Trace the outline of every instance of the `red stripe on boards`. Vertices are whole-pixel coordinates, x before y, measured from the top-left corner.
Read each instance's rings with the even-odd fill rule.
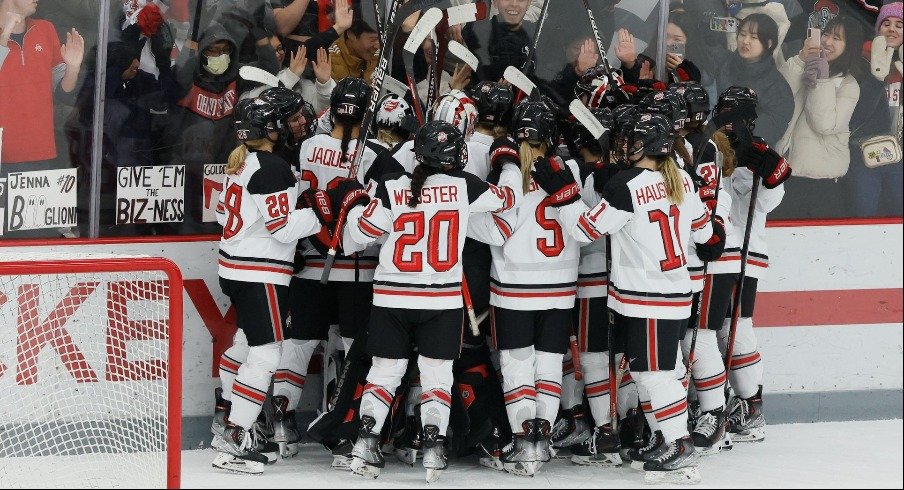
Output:
[[[904,291],[900,287],[886,289],[863,289],[820,291],[792,291],[758,292],[754,312],[754,327],[783,327],[896,323],[901,323],[904,310]]]

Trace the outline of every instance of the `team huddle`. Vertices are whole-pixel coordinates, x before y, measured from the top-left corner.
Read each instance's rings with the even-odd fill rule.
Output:
[[[789,165],[755,134],[757,96],[750,88],[730,87],[713,102],[697,82],[677,82],[664,90],[627,88],[618,74],[600,65],[579,78],[570,109],[507,82],[481,82],[469,91],[455,90],[439,98],[425,114],[397,94],[384,95],[370,125],[371,86],[361,79],[345,78],[334,89],[328,110],[320,119],[298,93],[277,86],[237,105],[235,131],[242,144],[231,154],[216,213],[223,228],[219,261],[220,285],[236,309],[239,333],[221,360],[214,421],[215,468],[257,474],[279,458],[296,454],[303,431],[295,420],[311,359],[323,342],[325,408],[305,432],[333,453],[333,468],[376,479],[389,453],[411,466],[421,459],[429,483],[437,480],[452,458],[475,453],[484,467],[530,477],[553,458],[568,458],[574,464],[607,467],[629,463],[644,472],[645,482],[699,483],[698,459],[731,448],[732,442],[763,440],[762,367],[751,320],[758,279],[769,265],[764,221],[781,200]]]

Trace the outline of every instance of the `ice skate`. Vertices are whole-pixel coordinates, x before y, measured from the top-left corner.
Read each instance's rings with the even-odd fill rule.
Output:
[[[551,445],[551,425],[549,421],[538,418],[534,419],[534,423],[537,428],[535,432],[534,441],[535,447],[541,463],[549,462],[552,458],[554,452]]]
[[[448,463],[444,446],[445,440],[444,436],[439,435],[439,428],[434,425],[428,425],[423,428],[423,465],[426,471],[426,483],[435,483],[439,478],[443,470],[447,469]]]
[[[591,437],[592,431],[580,406],[573,409],[563,411],[561,416],[553,428],[552,433],[552,446],[556,453],[555,457],[564,459],[568,457],[567,452],[574,446],[582,444]]]
[[[522,422],[523,433],[519,434],[515,434],[513,439],[504,449],[500,459],[506,472],[521,476],[533,476],[543,463],[541,455],[538,453],[536,440],[539,429],[537,426],[537,419]]]
[[[354,445],[353,442],[347,439],[340,439],[338,443],[331,450],[333,458],[331,464],[331,468],[342,471],[350,471],[350,465],[352,458],[352,450]]]
[[[381,470],[385,464],[383,456],[380,450],[379,438],[379,434],[372,432],[376,423],[374,418],[369,416],[363,416],[361,422],[361,427],[359,431],[359,436],[352,449],[352,459],[349,466],[352,472],[355,474],[375,479],[379,476]]]
[[[620,454],[621,447],[618,434],[615,434],[612,430],[611,425],[607,424],[602,427],[598,427],[594,429],[591,436],[581,444],[572,448],[573,453],[571,460],[574,464],[607,467],[616,467],[622,465],[622,460]]]
[[[223,434],[228,423],[228,418],[231,408],[231,402],[226,400],[222,396],[222,388],[215,388],[215,413],[211,425],[211,432],[213,436],[211,443],[211,448],[218,449],[225,445]]]
[[[675,484],[697,484],[702,480],[696,463],[700,457],[694,450],[694,445],[690,435],[664,445],[662,450],[647,460],[643,467],[645,472],[644,479],[645,483],[652,484],[670,483]]]
[[[237,426],[231,426],[224,429],[223,442],[212,464],[214,467],[238,473],[255,474],[263,473],[264,465],[268,462],[268,458],[256,450],[252,434]]]
[[[421,425],[418,417],[414,416],[406,416],[405,426],[400,436],[396,438],[394,452],[398,460],[405,464],[413,467],[419,456],[422,448],[421,431]]]
[[[642,470],[645,462],[652,456],[656,454],[662,446],[664,441],[662,433],[659,430],[651,434],[647,444],[637,449],[630,449],[628,452],[628,456],[631,461],[631,467],[638,470]]]
[[[277,443],[279,447],[279,454],[284,458],[295,456],[299,450],[300,435],[297,426],[294,410],[288,410],[288,398],[284,396],[273,396],[270,400],[272,406],[273,422],[273,442]]]
[[[480,465],[498,471],[505,471],[501,459],[505,445],[503,440],[501,432],[498,427],[494,427],[492,433],[483,441],[479,445],[479,449],[482,453],[479,459]]]
[[[268,459],[267,464],[273,464],[279,459],[280,453],[280,448],[278,443],[272,441],[272,431],[267,429],[268,425],[265,420],[262,424],[260,419],[252,424],[251,435],[255,450],[263,455]]]
[[[734,442],[758,442],[764,440],[766,423],[762,405],[762,386],[755,396],[745,399],[736,398],[733,402],[728,418],[728,430],[731,434],[731,440]]]
[[[621,448],[621,458],[623,462],[630,462],[631,458],[628,452],[632,449],[638,450],[645,445],[644,440],[644,434],[647,429],[643,413],[636,408],[628,409],[627,415],[620,422],[619,433]]]
[[[691,434],[692,439],[695,447],[695,451],[701,456],[705,456],[715,454],[724,449],[731,449],[730,436],[727,435],[727,424],[723,409],[717,409],[708,412],[704,412],[697,418],[697,422]],[[728,445],[726,446],[724,442],[728,437]]]

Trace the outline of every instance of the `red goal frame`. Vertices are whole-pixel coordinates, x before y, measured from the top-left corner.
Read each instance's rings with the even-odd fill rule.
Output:
[[[170,293],[169,304],[169,337],[167,384],[167,433],[166,437],[167,453],[167,488],[178,489],[181,485],[182,348],[183,340],[183,279],[181,271],[173,261],[162,257],[107,257],[41,260],[28,260],[26,255],[23,260],[0,262],[0,276],[21,275],[56,275],[70,273],[99,273],[159,271],[166,274]]]

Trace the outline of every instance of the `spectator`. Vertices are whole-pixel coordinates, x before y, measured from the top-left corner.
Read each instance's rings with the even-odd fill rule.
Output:
[[[742,86],[751,88],[759,95],[758,116],[756,134],[765,139],[771,146],[775,146],[785,133],[794,111],[794,99],[789,85],[779,72],[772,60],[773,53],[778,44],[778,28],[772,18],[764,14],[752,14],[744,19],[739,25],[736,38],[738,49],[727,57],[716,77],[718,91],[721,92],[731,86]]]
[[[310,102],[315,111],[319,113],[329,107],[329,101],[336,84],[331,77],[332,66],[330,54],[322,47],[317,54],[317,60],[313,63],[314,82],[302,77],[308,64],[307,49],[304,45],[300,47],[287,58],[285,48],[278,37],[274,36],[271,39],[271,45],[275,53],[280,66],[286,66],[276,75],[285,87],[297,92],[302,95],[303,99]],[[258,97],[268,86],[260,86],[242,93],[241,99]]]
[[[598,49],[593,39],[585,36],[581,36],[567,45],[565,49],[565,55],[567,63],[551,83],[553,90],[560,101],[570,101],[574,96],[574,87],[587,70],[596,66],[599,61]]]
[[[676,44],[684,46],[685,55],[681,57],[666,53],[666,64],[669,71],[675,73],[680,80],[671,81],[696,81],[707,90],[711,100],[717,100],[718,96],[714,75],[714,71],[707,71],[701,67],[708,64],[699,60],[712,59],[716,60],[720,59],[724,60],[728,54],[727,50],[720,46],[711,48],[701,42],[695,29],[695,20],[686,12],[680,10],[670,12],[666,32],[666,46]]]
[[[852,72],[860,60],[860,50],[865,38],[861,26],[850,17],[839,16],[828,22],[817,45],[808,37],[799,55],[789,58],[780,70],[794,93],[794,113],[788,130],[777,146],[778,151],[785,154],[793,170],[793,175],[786,183],[786,192],[783,208],[793,208],[799,214],[807,215],[814,212],[826,212],[831,206],[825,202],[825,195],[838,193],[837,179],[847,174],[850,161],[848,146],[851,118],[860,96],[860,87]]]
[[[330,50],[332,57],[332,80],[340,80],[350,76],[370,80],[377,63],[376,54],[380,47],[380,38],[376,30],[361,19],[357,19],[332,46]]]
[[[314,61],[317,52],[321,47],[328,49],[341,37],[352,24],[354,19],[354,11],[351,0],[338,0],[334,2],[330,0],[270,0],[273,6],[273,11],[276,32],[282,39],[287,52],[295,52],[299,46],[304,45],[310,57],[309,61]],[[328,11],[332,3],[337,4],[330,15]],[[323,23],[329,22],[331,16],[333,20],[332,25]]]
[[[756,14],[767,15],[773,20],[777,27],[776,45],[771,52],[777,67],[780,66],[785,62],[781,47],[790,27],[791,23],[783,5],[777,2],[765,2],[761,0],[741,0],[741,9],[733,16],[742,20],[751,15]],[[729,48],[733,50],[737,47],[736,38],[729,36]]]
[[[499,12],[487,21],[468,24],[463,30],[462,35],[465,43],[481,62],[477,72],[477,81],[497,81],[501,79],[504,71],[508,66],[522,67],[529,60],[528,53],[533,43],[534,23],[526,21],[525,17],[530,7],[530,0],[493,0],[493,5]]]

